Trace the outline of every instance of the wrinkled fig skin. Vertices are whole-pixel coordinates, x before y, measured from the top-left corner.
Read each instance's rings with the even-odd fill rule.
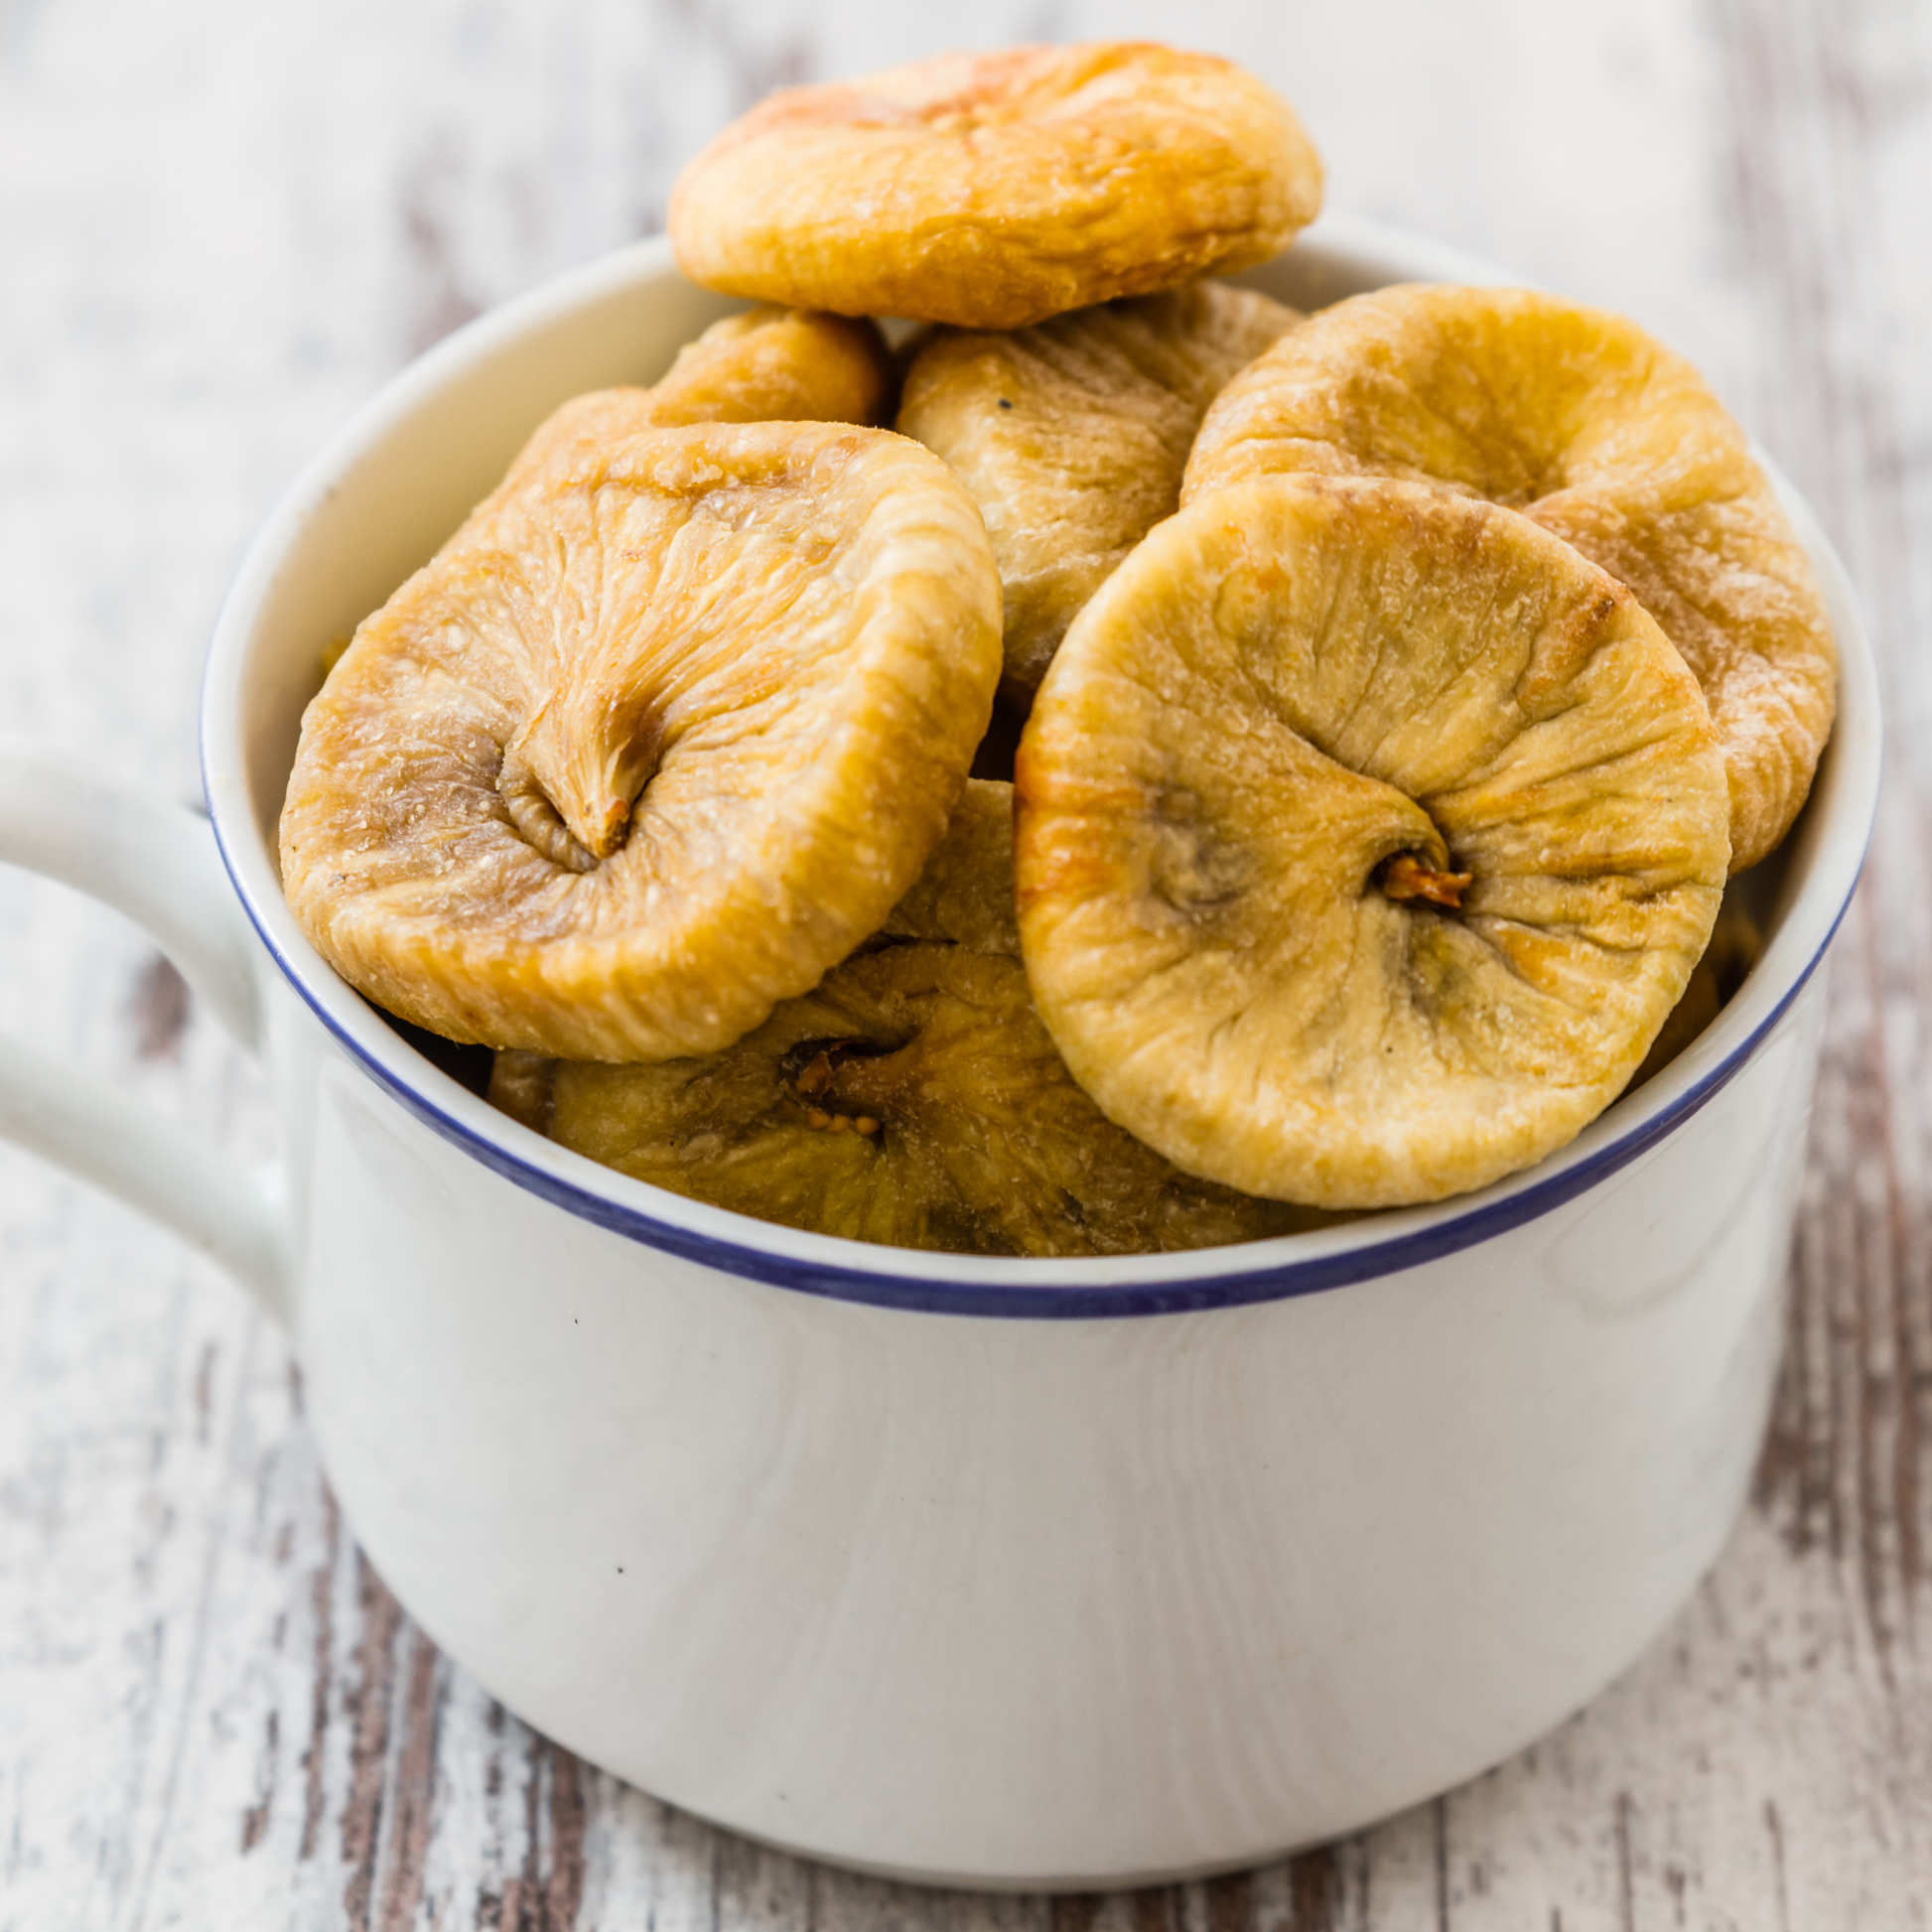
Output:
[[[311,939],[344,977],[388,1011],[454,1039],[589,1059],[660,1059],[729,1045],[879,927],[938,843],[989,716],[999,662],[999,587],[978,510],[935,457],[893,433],[823,423],[654,428],[586,449],[573,442],[494,495],[359,631],[307,713],[281,825],[284,890]]]
[[[1298,313],[1259,294],[1206,283],[1172,293],[1102,305],[1009,334],[943,330],[922,349],[907,377],[897,427],[934,450],[961,480],[982,509],[1003,583],[1007,692],[1030,698],[1075,613],[1151,527],[1177,508],[1182,473],[1203,413],[1227,380],[1296,325]]]
[[[1252,266],[1276,254],[1319,211],[1321,165],[1293,111],[1269,87],[1225,61],[1146,43],[1098,43],[943,56],[849,82],[777,92],[729,127],[684,169],[671,200],[668,224],[681,268],[695,281],[729,293],[854,315],[888,315],[980,329],[1014,329],[1101,301],[1176,287],[1214,270]]]
[[[1211,492],[1154,531],[1078,617],[1042,685],[1019,753],[1015,870],[1023,950],[1037,1008],[1077,1079],[1109,1116],[1187,1171],[1253,1193],[1340,1208],[1419,1202],[1484,1184],[1561,1147],[1620,1091],[1687,983],[1719,909],[1728,855],[1724,771],[1696,681],[1625,589],[1527,519],[1470,498],[1406,483],[1278,479]],[[1457,911],[1379,891],[1377,869],[1405,852],[1433,874],[1468,874]]]
[[[945,835],[915,883],[881,928],[886,937],[942,940],[980,951],[1019,956],[1019,943],[1014,900],[1012,784],[969,777],[951,817]]]
[[[1039,1256],[1115,1254],[1212,1246],[1314,1226],[1322,1217],[1191,1179],[1105,1119],[1071,1078],[1031,1007],[1025,971],[1017,958],[929,940],[892,945],[837,966],[811,994],[781,1004],[759,1030],[721,1053],[645,1066],[534,1061],[500,1054],[490,1099],[566,1147],[632,1176],[708,1203],[798,1228],[892,1245],[975,1254]]]
[[[514,487],[531,473],[647,428],[692,426],[712,422],[821,421],[877,426],[897,388],[898,372],[884,341],[872,322],[763,305],[724,319],[682,348],[669,371],[655,385],[589,392],[562,405],[536,432],[507,473],[504,487]]]
[[[1777,847],[1803,803],[1835,714],[1837,650],[1809,562],[1738,428],[1692,368],[1622,318],[1535,293],[1485,288],[1408,286],[1362,295],[1323,311],[1233,381],[1208,411],[1188,467],[1182,502],[1227,483],[1272,474],[1383,475],[1444,485],[1520,509],[1627,585],[1698,675],[1724,750],[1730,792],[1732,870],[1741,872]]]

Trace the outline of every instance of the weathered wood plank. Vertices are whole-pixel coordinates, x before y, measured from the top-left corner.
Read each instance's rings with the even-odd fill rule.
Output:
[[[1932,1511],[1932,918],[1923,889],[1932,676],[1921,645],[1932,607],[1932,19],[1900,0],[1636,0],[1554,9],[1523,0],[1251,9],[1200,4],[1177,31],[1250,60],[1302,102],[1329,157],[1336,202],[1440,233],[1644,320],[1698,360],[1819,506],[1859,580],[1887,669],[1891,781],[1866,885],[1842,945],[1794,1272],[1787,1363],[1752,1510],[1714,1577],[1644,1660],[1588,1712],[1490,1777],[1346,1844],[1209,1885],[1061,1901],[927,1894],[812,1867],[711,1832],[537,1739],[433,1650],[368,1570],[322,1482],[282,1344],[222,1283],[125,1215],[0,1150],[0,1927],[592,1927],[1253,1928],[1916,1927],[1932,1916],[1932,1672],[1922,1633]],[[193,696],[207,627],[242,541],[308,449],[396,363],[478,308],[658,221],[676,164],[769,84],[907,57],[955,29],[985,40],[1178,25],[1000,0],[959,24],[852,0],[813,10],[587,0],[516,10],[474,0],[143,9],[130,0],[0,0],[0,696],[11,722],[180,796],[194,792]],[[75,1051],[211,1137],[259,1154],[273,1145],[261,1087],[130,931],[48,887],[0,877],[0,1021]]]

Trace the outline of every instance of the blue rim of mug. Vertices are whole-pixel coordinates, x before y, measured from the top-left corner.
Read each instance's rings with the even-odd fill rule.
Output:
[[[951,1282],[788,1256],[676,1225],[603,1191],[547,1171],[464,1121],[371,1052],[328,1010],[259,918],[216,827],[222,859],[253,927],[283,976],[343,1050],[417,1120],[495,1173],[573,1215],[648,1247],[762,1284],[831,1299],[921,1312],[1006,1318],[1084,1319],[1204,1311],[1318,1293],[1396,1274],[1490,1240],[1563,1205],[1644,1155],[1705,1106],[1738,1074],[1782,1019],[1823,960],[1850,904],[1849,890],[1823,940],[1768,1015],[1725,1057],[1664,1108],[1585,1157],[1495,1198],[1473,1195],[1464,1209],[1430,1225],[1331,1253],[1271,1258],[1275,1250],[1318,1238],[1302,1234],[1246,1244],[1237,1249],[1195,1250],[1195,1256],[1238,1253],[1256,1258],[1225,1273],[1173,1282],[1067,1286]],[[780,1242],[794,1231],[736,1215]],[[424,1059],[425,1080],[459,1084]],[[503,1116],[508,1133],[536,1136]],[[415,1054],[398,1035],[397,1049]]]
[[[1213,1311],[1315,1294],[1393,1275],[1494,1239],[1573,1200],[1666,1141],[1737,1076],[1780,1023],[1824,959],[1849,907],[1875,824],[1876,771],[1869,773],[1858,854],[1819,941],[1748,1033],[1661,1106],[1593,1146],[1566,1150],[1461,1201],[1383,1211],[1328,1230],[1168,1255],[1045,1261],[918,1253],[917,1274],[894,1268],[891,1257],[913,1253],[797,1230],[704,1205],[594,1165],[493,1110],[419,1053],[315,954],[299,961],[279,939],[228,844],[209,765],[208,693],[204,687],[203,766],[217,850],[248,920],[283,978],[348,1058],[420,1123],[489,1171],[567,1213],[654,1250],[771,1287],[888,1310],[997,1318],[1099,1319]],[[1805,504],[1767,463],[1815,560],[1829,563],[1854,635],[1840,634],[1841,659],[1869,653],[1840,561]],[[351,420],[292,488],[283,508],[381,401],[381,393]],[[347,1023],[308,974],[326,975],[358,1024]],[[1863,676],[1874,755],[1878,736],[1875,684]],[[662,1201],[678,1221],[623,1197]],[[971,1270],[976,1279],[946,1279],[949,1265]],[[1022,1279],[986,1280],[989,1265]],[[1353,222],[1374,239],[1391,231]],[[266,549],[278,516],[256,541]],[[708,1232],[703,1222],[745,1233]],[[1363,1239],[1370,1224],[1387,1232]],[[457,347],[454,337],[433,357]]]

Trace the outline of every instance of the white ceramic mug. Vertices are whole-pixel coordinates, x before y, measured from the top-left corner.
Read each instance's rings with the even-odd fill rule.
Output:
[[[551,405],[584,388],[650,377],[727,304],[690,287],[657,241],[608,257],[469,326],[390,384],[300,478],[251,550],[221,617],[207,667],[202,734],[210,819],[109,790],[23,754],[0,762],[0,856],[68,880],[140,918],[239,1038],[266,1054],[280,1103],[282,1168],[264,1188],[103,1086],[14,1044],[0,1052],[0,1130],[103,1184],[219,1256],[290,1328],[327,1469],[365,1550],[422,1627],[508,1706],[584,1757],[726,1826],[819,1857],[919,1878],[1004,1887],[1108,1884],[1229,1867],[1365,1824],[1498,1762],[1580,1706],[1641,1650],[1713,1560],[1743,1498],[1776,1368],[1781,1295],[1824,1009],[1822,958],[1852,892],[1874,813],[1880,722],[1871,660],[1842,569],[1801,502],[1786,501],[1817,563],[1843,656],[1840,720],[1805,816],[1764,879],[1770,943],[1742,990],[1691,1049],[1549,1161],[1478,1194],[1309,1235],[1185,1255],[1033,1262],[910,1252],[798,1233],[693,1203],[599,1168],[508,1121],[411,1045],[311,950],[279,893],[275,822],[318,657],[433,551]],[[1253,281],[1306,307],[1393,279],[1496,279],[1476,263],[1366,223],[1331,217]]]

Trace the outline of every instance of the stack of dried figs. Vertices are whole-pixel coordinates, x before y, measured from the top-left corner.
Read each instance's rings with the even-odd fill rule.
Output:
[[[1229,1243],[1485,1184],[1559,1148],[1716,1007],[1707,948],[1734,975],[1750,937],[1717,927],[1727,878],[1775,848],[1802,804],[1834,715],[1835,649],[1806,559],[1737,430],[1691,368],[1619,318],[1524,291],[1398,286],[1309,316],[1201,276],[1270,258],[1318,210],[1320,164],[1287,105],[1228,63],[1141,44],[950,58],[766,100],[690,165],[671,207],[678,259],[696,280],[761,304],[703,335],[656,386],[582,396],[552,416],[441,553],[363,623],[308,711],[281,827],[286,894],[314,943],[366,996],[413,1025],[497,1049],[491,1099],[529,1127],[632,1176],[767,1220],[881,1242],[990,1254],[1106,1254]],[[876,317],[922,325],[889,353]]]

